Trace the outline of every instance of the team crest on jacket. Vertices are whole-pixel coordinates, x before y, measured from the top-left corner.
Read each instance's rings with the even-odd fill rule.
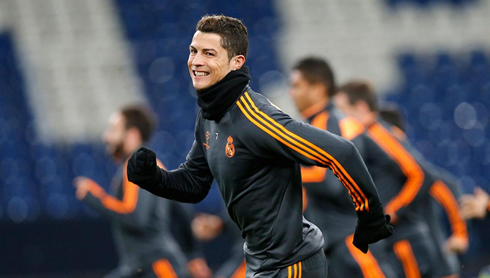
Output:
[[[230,135],[227,139],[227,143],[225,149],[226,156],[229,158],[232,158],[234,156],[235,152],[235,148],[233,143],[233,139]]]

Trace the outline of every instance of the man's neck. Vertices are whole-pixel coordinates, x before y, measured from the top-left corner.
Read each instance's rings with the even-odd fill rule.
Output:
[[[378,113],[374,112],[370,112],[368,113],[362,117],[361,122],[366,128],[368,128],[372,125],[378,121]]]
[[[211,120],[218,122],[226,112],[233,105],[249,82],[250,78],[248,67],[243,67],[238,70],[228,73],[222,80],[205,90],[197,91],[198,100],[197,100],[202,112],[202,116],[204,119]]]
[[[316,102],[300,112],[302,116],[306,119],[307,119],[318,113],[324,109],[329,103],[329,98],[324,98],[317,102]]]

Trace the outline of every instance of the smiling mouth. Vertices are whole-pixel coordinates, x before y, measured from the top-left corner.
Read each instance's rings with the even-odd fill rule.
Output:
[[[202,77],[210,75],[208,74],[210,73],[199,71],[193,71],[193,75],[196,77]]]

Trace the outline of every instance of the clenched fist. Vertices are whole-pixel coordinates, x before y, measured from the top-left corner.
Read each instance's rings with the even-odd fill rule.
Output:
[[[162,179],[158,165],[157,167],[156,155],[153,151],[145,147],[141,147],[131,155],[127,165],[127,176],[129,181],[132,182],[145,189],[151,188],[151,187],[161,183]]]
[[[383,213],[383,207],[378,208],[378,209],[360,214],[358,214],[358,223],[356,227],[354,235],[353,244],[360,250],[364,253],[367,253],[368,249],[368,244],[371,244],[388,237],[392,235],[394,230],[393,226],[390,223],[390,216]]]

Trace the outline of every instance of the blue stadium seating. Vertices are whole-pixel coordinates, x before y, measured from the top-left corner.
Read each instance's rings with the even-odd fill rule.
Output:
[[[86,163],[79,163],[80,158],[75,157],[74,163],[83,164],[82,166],[78,165],[74,172],[70,167],[72,158],[67,151],[59,147],[42,145],[36,142],[36,133],[34,129],[32,116],[26,100],[21,73],[10,34],[0,34],[0,97],[0,154],[1,174],[0,210],[4,212],[0,214],[1,220],[11,220],[15,222],[32,221],[39,219],[52,217],[57,218],[67,218],[74,217],[81,206],[79,202],[75,200],[72,180],[75,174],[87,174],[87,168],[98,167],[105,162],[92,163],[94,153],[82,155]],[[95,171],[94,177],[107,183],[108,177],[106,172]],[[103,154],[104,150],[100,146],[97,152],[99,157]],[[97,178],[96,173],[101,173]]]
[[[490,66],[488,62],[488,54],[481,50],[476,50],[462,55],[452,55],[442,51],[432,60],[409,53],[399,54],[398,63],[404,79],[403,85],[384,99],[396,103],[401,107],[408,124],[407,133],[414,144],[425,156],[439,165],[449,170],[461,179],[466,192],[472,192],[474,184],[468,180],[479,179],[478,185],[486,187],[490,176],[485,169],[490,164],[487,157],[490,150],[490,134],[488,126],[490,121]]]
[[[19,70],[12,38],[10,33],[0,33],[0,130],[0,162],[1,166],[0,188],[1,210],[6,213],[0,214],[1,220],[8,220],[9,218],[15,222],[19,222],[31,220],[35,220],[40,213],[39,198],[38,194],[39,190],[34,182],[32,173],[33,165],[28,152],[30,145],[26,137],[25,129],[32,117],[25,98],[22,78]]]

